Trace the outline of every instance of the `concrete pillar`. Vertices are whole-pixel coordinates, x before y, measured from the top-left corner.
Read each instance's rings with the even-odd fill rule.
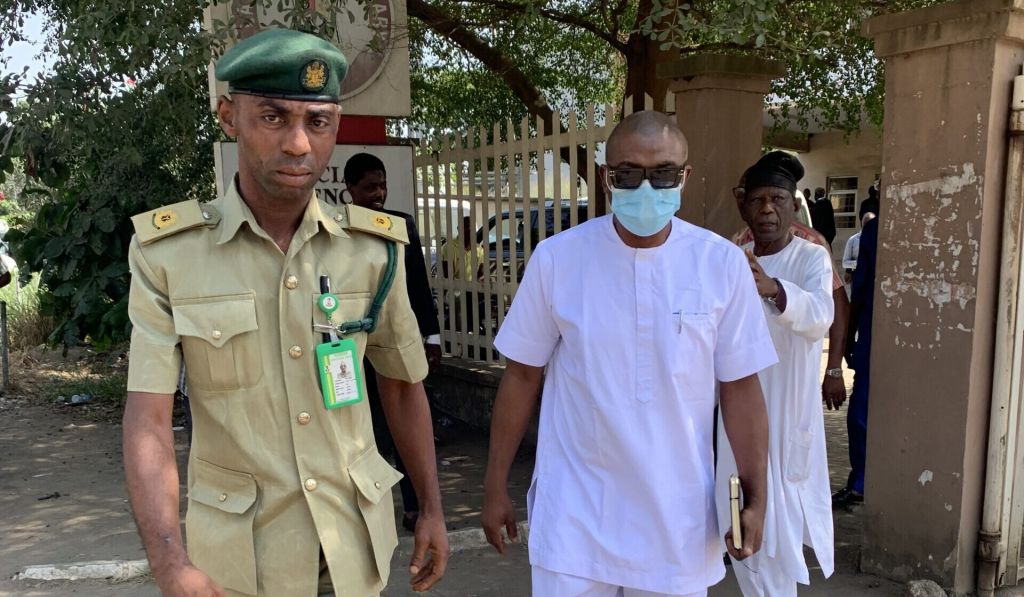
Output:
[[[1012,79],[1024,60],[1024,0],[967,0],[870,19],[863,26],[864,35],[874,39],[877,55],[885,61],[885,116],[882,155],[882,196],[872,346],[863,570],[899,579],[931,578],[963,596],[973,589],[984,474],[992,369],[1009,106]]]
[[[784,66],[778,62],[747,56],[713,55],[699,55],[658,65],[658,77],[673,79],[668,89],[675,94],[676,119],[689,142],[689,162],[693,167],[693,173],[684,191],[679,217],[727,237],[731,236],[744,226],[736,208],[731,192],[742,172],[760,157],[764,130],[764,99],[770,88],[771,81],[785,74]]]

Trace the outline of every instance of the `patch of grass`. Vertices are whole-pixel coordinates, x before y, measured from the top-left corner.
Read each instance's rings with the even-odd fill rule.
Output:
[[[95,400],[75,412],[90,412],[101,417],[111,413],[119,413],[126,399],[127,366],[126,345],[118,345],[110,350],[97,352],[87,346],[72,347],[65,356],[60,349],[37,347],[27,351],[11,353],[11,379],[10,396],[21,397],[55,405],[60,403],[59,397],[63,396],[66,403],[74,394],[90,394]]]
[[[69,401],[74,394],[87,394],[93,396],[95,401],[111,402],[122,405],[126,399],[127,371],[107,371],[102,373],[80,370],[54,375],[48,388],[48,394],[56,401],[60,395]]]
[[[0,301],[7,302],[7,316],[10,351],[20,351],[36,347],[46,342],[50,334],[55,328],[55,323],[51,318],[43,316],[40,312],[40,292],[38,275],[34,275],[29,283],[19,288],[16,279],[0,290]]]

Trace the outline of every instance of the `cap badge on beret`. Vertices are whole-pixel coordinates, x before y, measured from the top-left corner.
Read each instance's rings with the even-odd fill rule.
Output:
[[[309,92],[320,92],[326,85],[329,78],[329,68],[326,63],[320,60],[312,60],[304,65],[301,72],[301,85],[303,89]]]

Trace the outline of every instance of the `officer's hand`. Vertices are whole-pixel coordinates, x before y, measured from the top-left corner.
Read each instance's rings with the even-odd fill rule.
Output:
[[[518,537],[514,508],[507,490],[486,490],[484,504],[481,516],[481,521],[488,543],[492,545],[498,553],[504,555],[505,551],[505,544],[501,533],[502,527],[506,530],[509,540],[513,542],[517,541]]]
[[[443,516],[426,514],[421,511],[417,521],[414,537],[414,547],[413,554],[410,564],[410,583],[414,591],[420,592],[428,590],[443,577],[450,554],[447,530]],[[428,552],[430,556],[430,560],[425,560]]]
[[[162,594],[166,597],[225,597],[226,594],[222,588],[206,574],[191,564],[178,567],[166,574],[160,575],[157,579]]]
[[[825,375],[822,385],[822,395],[823,401],[829,410],[839,410],[847,397],[845,383],[844,379]]]
[[[430,373],[435,373],[441,362],[442,355],[441,346],[438,344],[425,344],[425,351]]]
[[[743,545],[742,550],[736,550],[732,541],[732,527],[725,533],[725,542],[729,554],[737,560],[743,560],[757,553],[761,547],[765,513],[764,509],[747,507],[741,513],[741,518]]]

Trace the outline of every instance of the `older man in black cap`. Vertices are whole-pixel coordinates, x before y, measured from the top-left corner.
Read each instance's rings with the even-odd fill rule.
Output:
[[[798,206],[794,195],[805,170],[796,158],[781,151],[766,155],[745,173],[745,193],[737,197],[737,205],[755,240],[743,246],[760,296],[779,363],[759,372],[769,417],[769,490],[762,551],[743,564],[732,566],[745,596],[796,597],[798,583],[809,584],[809,572],[803,556],[803,543],[811,546],[826,577],[833,572],[833,531],[822,405],[818,388],[823,338],[833,319],[832,268],[827,250],[793,235],[791,228]],[[731,449],[726,442],[720,451],[717,490],[720,520],[727,521],[727,490],[724,480],[736,470]]]
[[[356,206],[333,207],[316,200],[313,189],[334,151],[340,115],[339,93],[348,65],[338,48],[310,34],[270,29],[240,42],[219,61],[215,75],[228,83],[231,96],[218,99],[218,114],[224,133],[237,139],[239,172],[224,197],[205,205],[188,200],[135,216],[129,259],[133,275],[129,309],[133,327],[124,428],[124,457],[130,499],[153,572],[164,596],[260,595],[265,596],[318,595],[361,597],[378,595],[387,581],[397,540],[390,488],[401,478],[376,451],[361,364],[365,353],[376,369],[382,405],[421,504],[410,571],[413,588],[425,591],[441,577],[449,553],[440,499],[429,409],[421,382],[427,371],[421,337],[408,298],[400,244],[407,242],[403,221]],[[187,555],[178,525],[179,485],[169,420],[180,362],[185,361],[194,421],[188,470]]]

